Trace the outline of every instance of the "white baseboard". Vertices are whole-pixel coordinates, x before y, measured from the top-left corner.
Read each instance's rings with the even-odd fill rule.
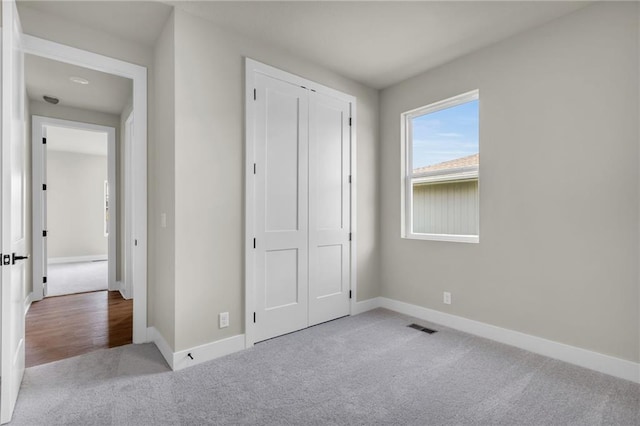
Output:
[[[154,342],[172,370],[176,371],[224,356],[245,349],[245,335],[243,334],[234,336],[185,350],[174,352],[164,338],[155,327],[148,327],[148,341]],[[192,359],[188,356],[191,354]]]
[[[25,304],[24,315],[26,316],[31,305],[33,300],[33,292],[30,292],[26,298],[25,299]]]
[[[57,257],[53,258],[51,257],[47,259],[47,263],[50,264],[72,263],[81,262],[100,261],[104,261],[108,260],[108,256],[106,255],[90,255],[86,256],[64,257]]]
[[[173,369],[173,352],[171,348],[159,331],[154,327],[149,327],[147,330],[147,341],[154,343],[165,359],[170,368]]]
[[[351,315],[355,315],[371,310],[381,307],[381,297],[374,297],[376,298],[369,299],[362,301],[356,302],[352,304]]]
[[[599,353],[511,330],[453,315],[407,303],[382,297],[379,300],[379,306],[390,310],[482,337],[552,358],[630,381],[640,383],[640,364]]]
[[[182,369],[208,361],[245,349],[245,335],[241,334],[192,348],[174,353],[173,362],[173,369],[177,371]],[[190,353],[193,359],[189,358]]]

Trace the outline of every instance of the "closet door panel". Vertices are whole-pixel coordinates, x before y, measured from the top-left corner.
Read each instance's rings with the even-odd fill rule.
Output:
[[[349,313],[349,240],[350,224],[349,220],[350,196],[349,174],[350,166],[350,135],[349,126],[350,106],[348,102],[319,93],[311,93],[309,111],[309,326],[350,314]]]
[[[255,134],[256,171],[255,176],[256,224],[256,302],[256,342],[307,327],[308,321],[308,92],[300,87],[260,74],[256,74],[256,111]]]

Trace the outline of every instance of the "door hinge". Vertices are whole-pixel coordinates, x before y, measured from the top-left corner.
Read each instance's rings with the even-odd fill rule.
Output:
[[[136,238],[134,241],[134,245],[137,246],[138,245],[138,241]]]
[[[352,177],[350,174],[348,178],[348,183],[351,184],[352,182]]]
[[[353,118],[349,117],[349,126],[352,126],[352,119]]]
[[[349,294],[349,299],[352,299],[352,292],[350,289]]]
[[[255,162],[253,165],[253,174],[255,175],[256,173],[257,167]]]
[[[254,312],[253,315],[253,322],[256,323],[256,312]]]
[[[253,238],[253,247],[255,250],[256,246],[256,238]]]
[[[46,184],[42,184],[42,190],[47,190],[47,185]]]
[[[45,276],[43,276],[43,284],[46,284],[47,282],[47,277]]]
[[[352,239],[352,233],[349,233],[349,241],[353,240]]]
[[[47,237],[48,232],[47,230],[43,230],[42,232],[42,236],[45,237]]]
[[[254,87],[253,92],[254,101],[257,100],[257,91]]]
[[[44,136],[42,139],[42,143],[45,144],[47,143],[47,140]]]

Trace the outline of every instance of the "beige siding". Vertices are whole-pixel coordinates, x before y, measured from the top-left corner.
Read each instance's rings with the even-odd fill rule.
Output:
[[[478,203],[478,181],[473,181],[452,183],[419,185],[413,185],[413,233],[472,235],[478,235],[479,222]]]

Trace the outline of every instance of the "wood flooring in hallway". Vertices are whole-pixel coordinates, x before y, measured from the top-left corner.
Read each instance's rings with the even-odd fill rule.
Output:
[[[132,343],[133,300],[125,300],[119,292],[99,291],[46,298],[44,300],[32,303],[26,317],[26,368],[79,355],[100,349],[114,347]]]

